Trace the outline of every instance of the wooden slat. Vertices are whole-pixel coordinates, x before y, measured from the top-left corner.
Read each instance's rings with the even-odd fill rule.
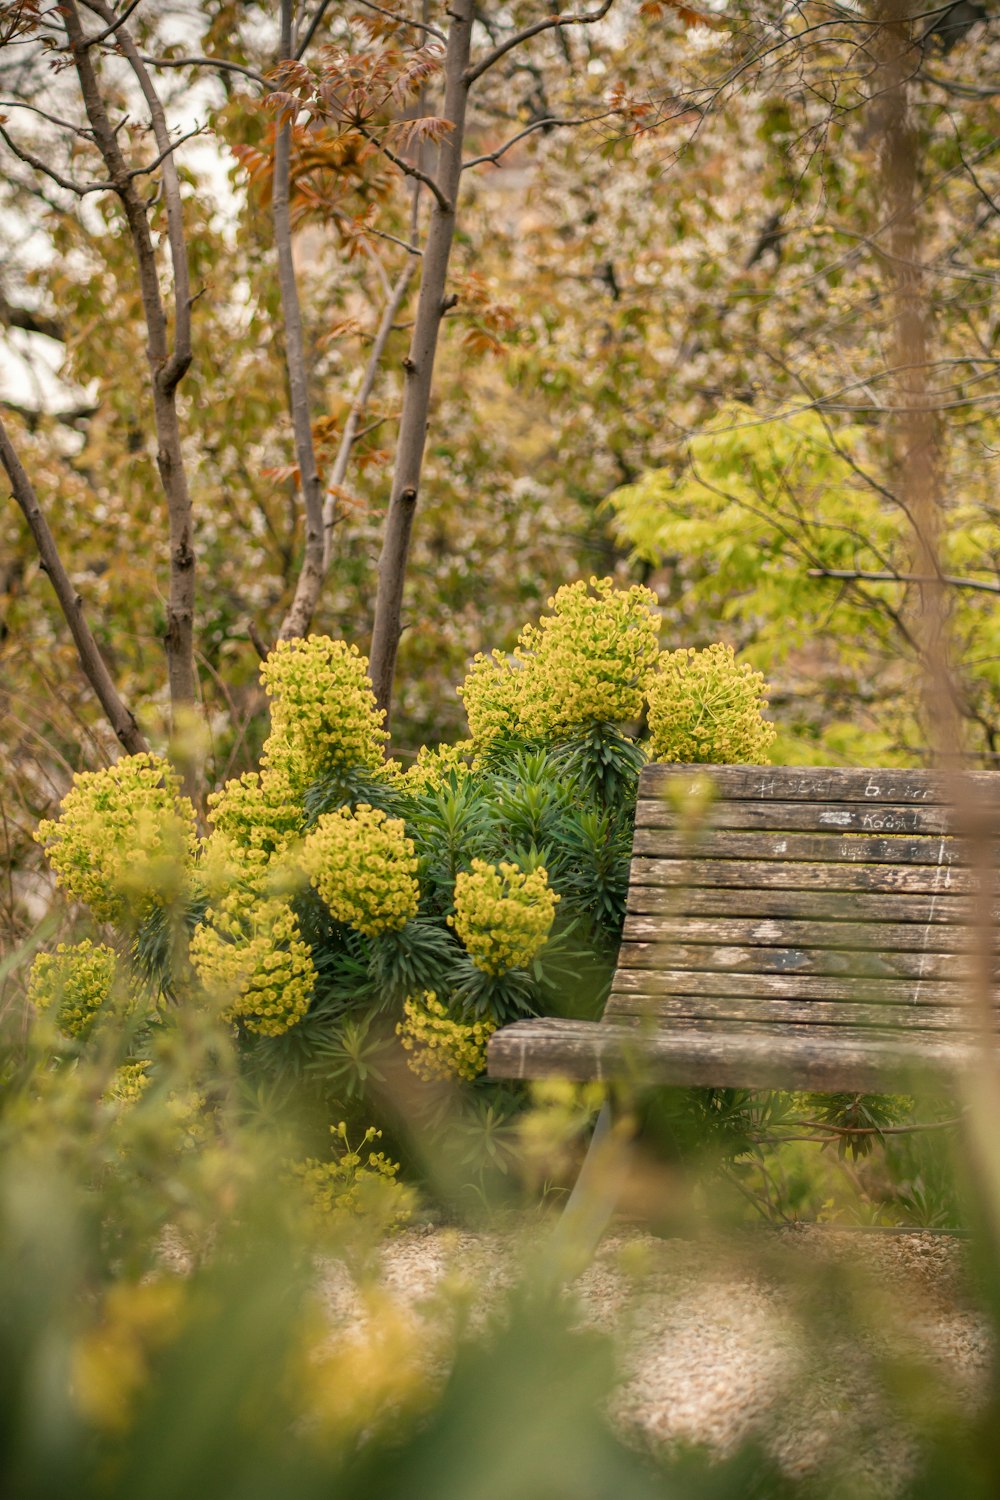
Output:
[[[756,861],[839,863],[950,866],[966,862],[966,853],[960,840],[947,837],[936,838],[913,836],[838,836],[834,834],[739,832],[705,830],[692,837],[670,830],[636,828],[632,853],[660,858],[736,859]]]
[[[954,784],[932,771],[843,768],[667,765],[651,764],[642,769],[638,790],[641,798],[661,798],[674,786],[708,776],[722,798],[757,800],[915,804],[952,803]],[[963,781],[983,803],[1000,799],[1000,772],[973,772],[964,774]]]
[[[502,1028],[489,1042],[491,1076],[596,1078],[627,1075],[649,1083],[767,1088],[872,1090],[933,1077],[944,1083],[972,1060],[972,983],[963,981],[979,876],[969,867],[964,843],[952,835],[954,783],[926,770],[880,771],[811,768],[648,766],[642,771],[624,943],[602,1023],[540,1020]],[[684,787],[709,774],[717,793],[696,833],[682,827]],[[992,828],[1000,828],[1000,774],[983,772],[964,778]],[[993,871],[989,888],[1000,910],[1000,877]],[[1000,985],[992,1002],[1000,1019]]]
[[[653,943],[623,943],[618,958],[619,969],[662,969],[667,965],[676,970],[738,974],[766,973],[897,978],[939,978],[960,979],[971,966],[970,959],[961,955],[936,953],[839,951],[835,950],[755,947],[736,944],[721,946],[705,944],[665,944]]]
[[[803,949],[861,950],[892,953],[904,951],[951,953],[967,951],[972,940],[969,929],[939,924],[911,924],[838,922],[746,917],[682,917],[644,916],[629,914],[624,923],[623,940],[627,942],[650,942],[664,945],[663,958],[669,963],[671,944],[743,945]]]
[[[837,1000],[907,1005],[916,1008],[923,1004],[961,1005],[971,1003],[972,985],[947,979],[870,979],[862,977],[805,975],[781,973],[740,974],[738,981],[739,993],[749,996],[784,998],[795,1000]],[[619,996],[687,994],[696,987],[699,993],[722,995],[732,993],[735,981],[729,973],[698,973],[693,985],[691,970],[669,969],[620,969],[615,973],[607,1009],[612,1012]]]
[[[589,1023],[543,1019],[516,1023],[495,1033],[488,1046],[488,1071],[492,1077],[531,1078],[558,1076],[581,1080],[630,1076],[641,1082],[690,1086],[869,1091],[934,1081],[944,1088],[975,1055],[971,1048],[954,1040],[886,1039],[839,1027],[722,1026],[709,1023],[675,1022],[670,1031],[648,1031],[640,1025],[609,1021]]]
[[[706,809],[702,826],[707,829],[758,831],[846,832],[876,834],[940,836],[954,833],[954,810],[944,805],[912,805],[757,801],[729,799],[714,802]],[[675,830],[680,822],[676,808],[668,801],[641,799],[636,806],[636,827]]]
[[[979,877],[975,871],[954,866],[849,864],[785,863],[779,860],[684,858],[654,858],[640,855],[632,859],[630,883],[639,886],[671,886],[811,890],[970,894],[977,890]],[[1000,891],[1000,881],[994,879],[995,886]]]
[[[655,887],[632,884],[628,894],[628,912],[635,915],[677,917],[741,916],[780,919],[797,918],[878,923],[947,924],[969,923],[975,916],[975,902],[973,898],[927,893],[910,895],[895,893],[757,890],[730,888]],[[993,919],[1000,922],[1000,906],[993,909]]]
[[[649,1017],[661,1024],[684,1018],[711,1021],[723,1024],[727,1022],[854,1026],[910,1035],[923,1031],[974,1034],[972,1011],[968,1006],[865,1005],[847,1001],[803,1001],[749,998],[745,996],[676,995],[645,999],[639,996],[618,998],[607,1014],[616,1017]]]

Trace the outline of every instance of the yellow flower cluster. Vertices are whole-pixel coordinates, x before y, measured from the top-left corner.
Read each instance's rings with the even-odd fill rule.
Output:
[[[86,903],[98,918],[120,923],[141,916],[151,905],[168,903],[184,890],[197,847],[195,816],[191,802],[179,793],[180,779],[164,758],[145,753],[121,758],[116,764],[96,772],[78,773],[62,803],[60,818],[41,822],[34,837],[43,846],[60,886],[71,896]]]
[[[418,752],[416,760],[405,773],[402,784],[406,791],[415,795],[435,790],[440,787],[445,777],[451,773],[466,775],[469,771],[469,759],[475,747],[470,739],[449,745],[445,744],[432,748],[423,745]]]
[[[412,1195],[396,1179],[401,1168],[381,1151],[367,1150],[383,1133],[370,1125],[356,1148],[349,1143],[346,1123],[342,1121],[330,1132],[342,1145],[332,1161],[323,1162],[313,1157],[291,1165],[291,1174],[302,1183],[309,1208],[318,1215],[357,1215],[377,1205],[386,1228],[397,1227],[408,1219],[412,1211]]]
[[[219,1004],[225,1017],[262,1036],[279,1036],[298,1023],[308,1010],[316,977],[310,946],[302,940],[294,911],[280,899],[265,899],[252,890],[233,887],[215,907],[209,908],[191,939],[190,959],[206,991]]]
[[[480,749],[499,736],[548,737],[593,722],[627,723],[640,717],[646,680],[656,661],[659,649],[655,594],[640,585],[619,591],[610,578],[594,578],[562,587],[547,603],[554,612],[523,628],[513,659],[498,652],[477,655],[459,692],[463,699],[474,744]]]
[[[386,734],[381,727],[385,712],[377,707],[367,672],[368,662],[355,647],[319,635],[280,641],[261,667],[261,680],[271,700],[271,733],[264,747],[264,765],[285,772],[294,790],[301,791],[321,774],[336,769],[367,768],[374,771],[382,767]]]
[[[151,1082],[148,1072],[151,1065],[149,1059],[123,1065],[117,1069],[105,1097],[108,1102],[127,1107],[137,1102]]]
[[[416,857],[412,840],[406,836],[403,820],[390,818],[381,810],[360,803],[354,810],[344,806],[321,817],[303,845],[302,866],[336,921],[344,922],[370,938],[386,930],[400,928],[417,913],[419,898]]]
[[[717,764],[767,764],[776,729],[762,715],[768,688],[762,675],[746,663],[737,664],[732,647],[718,642],[701,651],[692,648],[663,653],[657,670],[648,683],[650,751],[654,761]]]
[[[513,737],[521,732],[521,703],[524,680],[524,667],[520,662],[495,649],[489,656],[479,653],[475,656],[463,684],[457,691],[463,702],[469,725],[472,742],[477,749],[483,748],[495,739]]]
[[[222,789],[208,796],[208,804],[214,831],[216,850],[223,849],[239,864],[241,875],[251,880],[265,873],[270,863],[283,855],[302,831],[303,813],[287,773],[272,767],[265,767],[262,772],[249,772],[226,783]]]
[[[100,1428],[118,1435],[129,1426],[142,1393],[151,1376],[154,1357],[177,1337],[186,1309],[186,1288],[180,1277],[158,1275],[139,1282],[119,1281],[110,1287],[102,1300],[100,1320],[75,1340],[72,1350],[72,1393],[81,1415]]]
[[[624,722],[637,719],[641,713],[645,683],[659,652],[655,594],[638,584],[625,591],[615,589],[612,579],[591,579],[589,586],[582,581],[562,587],[548,603],[555,613],[541,618],[537,627],[526,627],[520,638],[518,654],[529,666],[523,691],[522,720],[527,734],[540,737],[595,721]]]
[[[456,877],[454,894],[455,914],[447,919],[465,946],[474,965],[486,973],[499,975],[512,968],[526,966],[545,943],[551,929],[559,896],[549,888],[547,872],[540,867],[527,874],[513,864],[503,862],[497,867],[475,858],[470,872],[460,872]]]
[[[75,945],[59,944],[54,953],[40,953],[35,957],[29,974],[27,996],[38,1011],[53,1010],[56,1025],[63,1035],[81,1040],[88,1035],[98,1015],[107,1002],[115,983],[118,957],[110,947],[85,940]]]
[[[404,1020],[397,1024],[396,1030],[404,1049],[408,1052],[407,1065],[422,1081],[430,1082],[440,1079],[475,1079],[484,1071],[486,1064],[486,1046],[497,1025],[489,1020],[467,1022],[453,1018],[433,990],[409,998],[404,1001]]]

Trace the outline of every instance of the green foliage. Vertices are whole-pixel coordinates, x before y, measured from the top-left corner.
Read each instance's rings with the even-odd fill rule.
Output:
[[[913,540],[905,510],[880,476],[876,434],[858,423],[838,423],[814,410],[777,411],[763,420],[754,408],[731,404],[703,423],[671,466],[651,471],[608,497],[619,533],[645,562],[677,567],[678,608],[687,619],[706,621],[745,644],[747,657],[771,679],[795,681],[795,715],[781,738],[779,758],[785,762],[912,764],[926,742],[913,623],[921,598],[913,582]],[[962,663],[959,704],[969,727],[969,749],[990,750],[998,696],[996,615],[988,593],[974,587],[991,565],[1000,539],[988,507],[968,493],[963,499],[949,497],[942,515],[941,569],[972,584],[955,588],[948,605],[955,661]]]

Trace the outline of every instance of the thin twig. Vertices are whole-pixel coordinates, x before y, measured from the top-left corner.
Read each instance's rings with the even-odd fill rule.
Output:
[[[132,0],[122,13],[115,16],[101,32],[84,37],[73,45],[73,51],[81,51],[92,47],[103,41],[110,35],[117,32],[119,28],[138,7],[143,0]],[[88,8],[97,11],[97,7],[88,3]]]
[[[432,36],[443,44],[447,42],[446,34],[425,19],[419,21],[384,8],[374,3],[370,0],[355,0],[363,7],[402,24]]]
[[[141,61],[156,68],[176,68],[192,66],[202,66],[236,73],[252,79],[268,92],[273,92],[274,86],[263,75],[248,66],[220,58],[195,55],[176,58],[161,58],[140,54]]]
[[[596,11],[550,16],[523,29],[499,44],[480,61],[466,70],[463,79],[467,88],[509,52],[544,31],[557,27],[592,24],[601,20],[608,12],[615,0],[606,0]]]

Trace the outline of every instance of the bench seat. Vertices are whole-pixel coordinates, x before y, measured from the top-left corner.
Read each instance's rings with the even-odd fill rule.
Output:
[[[979,1041],[972,1004],[978,875],[956,830],[948,783],[932,772],[650,765],[641,773],[625,927],[617,967],[602,1022],[536,1018],[502,1028],[489,1040],[488,1071],[495,1078],[625,1079],[672,1085],[868,1092],[946,1081],[971,1062]],[[1000,799],[1000,773],[975,773],[965,780],[991,823]],[[705,803],[694,776],[711,778],[715,798]]]

